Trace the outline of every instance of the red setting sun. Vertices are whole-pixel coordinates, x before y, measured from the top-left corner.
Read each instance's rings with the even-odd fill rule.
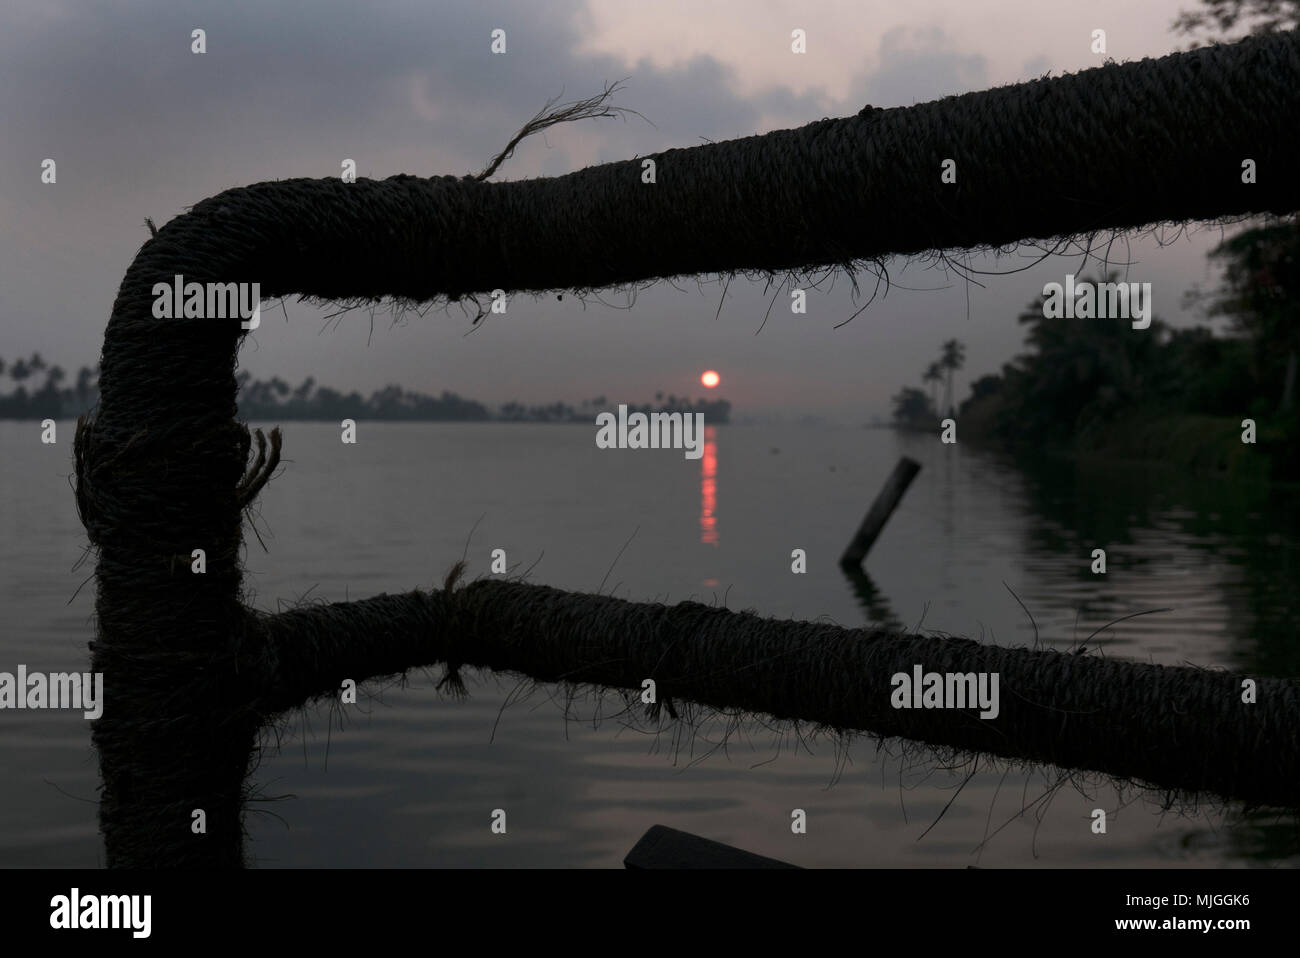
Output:
[[[720,376],[716,371],[708,370],[701,375],[701,383],[706,387],[711,389],[717,386],[720,381]]]

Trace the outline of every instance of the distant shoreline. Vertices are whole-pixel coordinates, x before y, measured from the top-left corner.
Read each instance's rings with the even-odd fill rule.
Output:
[[[337,425],[341,417],[370,422],[475,424],[590,425],[595,425],[595,412],[590,418],[548,419],[490,417],[482,418],[448,418],[409,416],[380,416],[357,413],[340,417],[279,415],[244,415],[241,410],[237,416],[241,421],[267,423],[293,422],[331,424]],[[38,422],[49,419],[59,422],[75,422],[81,414],[61,411],[57,414],[0,415],[0,422]],[[706,412],[706,425],[731,425],[729,418],[710,418]],[[681,412],[684,410],[654,410],[658,412]]]
[[[340,422],[344,420],[447,422],[563,422],[595,424],[598,414],[626,406],[628,413],[703,414],[710,424],[728,423],[732,404],[722,398],[697,398],[656,392],[654,404],[611,401],[603,395],[571,402],[527,405],[515,400],[492,406],[445,389],[435,396],[391,384],[366,396],[355,390],[346,393],[320,384],[311,375],[296,387],[275,375],[269,380],[256,380],[245,370],[235,377],[238,416],[244,420]],[[99,367],[81,367],[71,381],[62,367],[49,364],[36,352],[29,358],[7,362],[0,356],[0,371],[14,381],[14,392],[0,394],[0,420],[29,421],[73,419],[94,409],[99,399]]]

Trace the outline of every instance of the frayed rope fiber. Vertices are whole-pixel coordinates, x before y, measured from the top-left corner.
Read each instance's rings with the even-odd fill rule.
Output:
[[[98,557],[94,669],[105,673],[105,715],[93,725],[103,779],[100,815],[108,865],[236,866],[243,862],[242,803],[252,743],[265,716],[255,702],[292,707],[283,695],[247,696],[264,678],[245,670],[314,653],[297,647],[307,639],[268,625],[284,648],[273,648],[259,637],[241,600],[241,511],[270,473],[247,466],[252,440],[236,419],[235,354],[242,334],[236,320],[157,319],[152,314],[154,283],[260,283],[265,298],[294,294],[329,299],[422,301],[500,290],[596,289],[650,278],[750,269],[769,271],[851,263],[892,253],[997,245],[1163,222],[1300,209],[1300,179],[1292,175],[1300,142],[1300,38],[1292,32],[654,155],[654,184],[643,183],[641,159],[596,166],[567,176],[497,184],[473,178],[291,179],[226,191],[165,224],[138,252],[116,295],[101,357],[100,403],[94,415],[78,423],[76,505]],[[835,697],[812,681],[843,682],[833,655],[805,661],[795,672],[808,710],[831,709],[830,721],[867,721],[862,698]],[[1227,733],[1228,750],[1182,761],[1237,769],[1240,754],[1261,755],[1255,734],[1274,727],[1266,716]],[[763,673],[772,704],[789,715],[802,711],[789,684],[796,679],[747,664],[728,683],[741,683]],[[1294,769],[1294,738],[1282,735],[1260,764]],[[1108,673],[1104,695],[1148,673],[1143,665]],[[585,664],[549,660],[543,642],[534,654],[542,676]],[[992,748],[994,735],[978,725],[958,738]],[[457,639],[454,660],[471,664],[485,655]],[[210,828],[205,836],[191,833],[191,811],[205,809]],[[957,183],[942,184],[939,171],[945,157],[957,161]],[[964,643],[960,672],[989,654]],[[1243,158],[1258,163],[1258,184],[1241,184]],[[206,550],[206,573],[190,572],[194,548]],[[930,734],[934,716],[916,715],[915,735]],[[587,648],[591,663],[624,654]],[[410,666],[375,650],[385,669]],[[1271,782],[1276,768],[1256,768],[1257,781]],[[1081,661],[1056,678],[1076,682]],[[675,680],[705,682],[675,667]],[[1238,752],[1242,735],[1256,750]],[[620,642],[613,630],[591,634]],[[722,657],[708,674],[730,667]]]
[[[859,731],[1068,768],[1095,771],[1174,792],[1207,793],[1257,804],[1300,807],[1300,682],[1257,677],[1257,702],[1242,702],[1242,676],[1226,672],[1135,663],[1092,656],[986,645],[968,639],[928,637],[767,618],[696,603],[639,603],[518,582],[482,579],[454,593],[418,591],[335,605],[318,605],[257,618],[273,659],[242,670],[258,681],[257,707],[269,714],[337,691],[343,678],[375,677],[448,660],[545,681],[639,690],[644,679],[655,679],[658,697],[821,725],[836,731]],[[991,672],[1000,675],[1000,712],[985,720],[974,710],[893,708],[891,678],[920,664],[929,673]]]

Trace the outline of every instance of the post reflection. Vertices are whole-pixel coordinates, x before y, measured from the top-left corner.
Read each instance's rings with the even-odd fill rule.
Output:
[[[704,447],[702,456],[700,526],[702,543],[717,546],[719,541],[718,536],[716,508],[717,504],[717,486],[716,473],[717,469],[716,426],[706,426]]]

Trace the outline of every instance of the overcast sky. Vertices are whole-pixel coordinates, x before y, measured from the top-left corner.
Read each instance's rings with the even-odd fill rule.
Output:
[[[795,126],[873,106],[897,106],[1096,65],[1104,58],[1090,51],[1092,29],[1105,29],[1109,56],[1121,61],[1163,55],[1188,44],[1169,25],[1193,0],[1027,0],[871,2],[794,0],[580,0],[378,3],[138,0],[125,4],[6,0],[0,15],[0,157],[0,357],[37,352],[70,369],[95,362],[118,283],[146,234],[145,216],[160,224],[222,189],[270,179],[339,175],[343,158],[355,158],[361,177],[476,173],[550,96],[585,97],[626,76],[616,103],[648,118],[588,120],[554,129],[523,144],[495,179],[556,175],[604,161]],[[780,302],[763,331],[763,284],[734,280],[717,321],[721,284],[660,285],[639,295],[631,310],[520,297],[475,333],[458,307],[394,324],[388,314],[352,313],[335,325],[306,303],[268,312],[241,352],[241,365],[255,374],[368,391],[393,382],[429,393],[448,389],[489,403],[571,401],[603,394],[613,402],[650,400],[656,390],[701,396],[700,372],[715,368],[738,417],[820,415],[850,423],[888,414],[890,395],[917,381],[943,340],[956,336],[968,345],[964,385],[1021,352],[1023,331],[1014,318],[1044,285],[1078,269],[1079,258],[1056,257],[1025,272],[987,278],[983,290],[933,268],[890,264],[895,288],[845,327],[833,329],[856,310],[846,283],[810,296],[808,315],[793,315]],[[1184,289],[1213,280],[1204,253],[1222,235],[1215,227],[1161,246],[1150,238],[1132,241],[1130,280],[1151,282],[1156,315],[1178,325],[1203,321],[1180,307]],[[790,33],[806,30],[808,54],[791,54]],[[56,159],[57,184],[41,184],[41,162]],[[506,30],[507,53],[490,53],[492,29]],[[206,30],[207,53],[190,53],[194,28]]]

